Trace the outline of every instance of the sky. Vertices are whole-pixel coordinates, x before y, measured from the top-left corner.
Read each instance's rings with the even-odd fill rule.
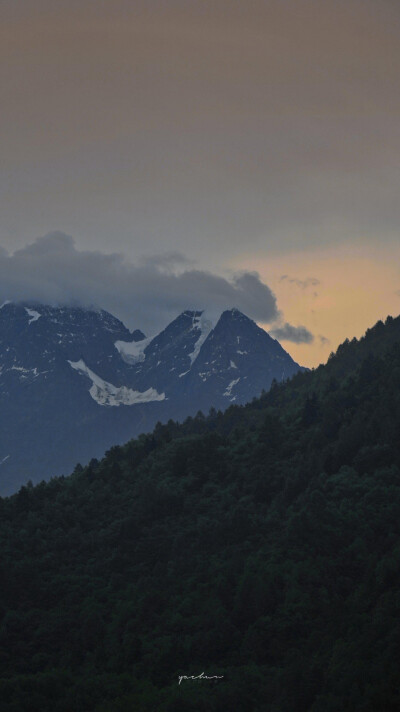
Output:
[[[302,365],[317,366],[347,337],[359,336],[378,319],[400,313],[399,173],[400,169],[400,6],[397,0],[212,0],[145,0],[57,0],[2,0],[0,7],[0,298],[74,301],[110,309],[131,327],[154,333],[185,308],[240,308],[268,330]]]

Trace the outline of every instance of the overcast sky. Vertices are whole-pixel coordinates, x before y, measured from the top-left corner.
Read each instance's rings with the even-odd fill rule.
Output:
[[[232,300],[283,340],[284,346],[307,366],[322,361],[344,336],[359,335],[377,319],[399,312],[399,298],[400,6],[397,0],[296,0],[179,1],[61,0],[2,0],[0,7],[0,241],[5,251],[0,258],[3,292],[54,297],[58,283],[59,296],[96,301],[96,276],[103,275],[97,296],[133,325],[147,332],[184,307],[214,300],[223,306]],[[63,273],[59,255],[66,256]]]

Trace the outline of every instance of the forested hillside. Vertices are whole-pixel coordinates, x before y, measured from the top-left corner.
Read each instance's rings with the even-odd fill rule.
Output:
[[[70,477],[22,488],[17,495],[0,501],[0,615],[0,712],[355,712],[397,712],[400,708],[399,671],[400,641],[400,319],[388,318],[385,324],[380,322],[360,341],[345,342],[323,367],[298,375],[249,404],[187,419],[183,424],[158,425],[152,433],[110,450],[104,459],[76,469]],[[184,680],[178,685],[178,676],[204,673],[222,680]]]

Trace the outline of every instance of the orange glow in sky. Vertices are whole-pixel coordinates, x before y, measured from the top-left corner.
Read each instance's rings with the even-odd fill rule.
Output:
[[[304,325],[315,335],[312,344],[296,344],[286,341],[281,344],[300,364],[312,367],[326,361],[329,355],[346,338],[361,337],[370,326],[380,319],[384,320],[387,315],[397,316],[400,311],[400,245],[393,249],[350,247],[346,246],[308,252],[296,252],[267,258],[243,255],[232,267],[257,270],[265,282],[270,285],[277,297],[278,307],[283,311],[284,319],[294,325]],[[271,325],[261,324],[267,331],[271,329]]]

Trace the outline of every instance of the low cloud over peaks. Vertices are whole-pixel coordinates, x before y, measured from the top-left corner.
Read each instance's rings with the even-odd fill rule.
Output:
[[[275,296],[269,287],[263,283],[257,272],[241,272],[233,276],[230,280],[203,270],[193,268],[192,263],[179,253],[170,253],[140,260],[136,264],[129,261],[119,254],[105,254],[98,251],[79,251],[73,238],[60,232],[52,232],[10,255],[5,250],[0,251],[0,299],[16,301],[26,300],[57,304],[71,303],[104,308],[119,317],[131,328],[140,328],[149,335],[163,327],[180,312],[186,309],[226,309],[235,306],[252,318],[263,323],[273,323],[280,317]]]
[[[194,265],[194,261],[189,259],[181,253],[176,251],[169,252],[143,257],[138,264],[143,267],[154,268],[160,271],[164,271],[168,273],[176,273]]]

